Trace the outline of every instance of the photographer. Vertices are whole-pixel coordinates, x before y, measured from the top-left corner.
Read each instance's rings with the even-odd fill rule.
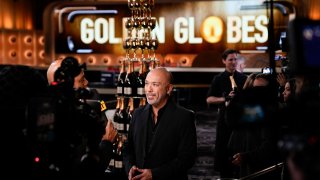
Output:
[[[87,100],[92,98],[95,94],[87,88],[88,82],[84,75],[85,64],[80,65],[76,59],[72,57],[68,57],[54,61],[47,70],[47,78],[50,85],[49,92],[53,98],[55,103],[55,108],[53,129],[53,141],[51,138],[48,148],[47,159],[50,166],[43,176],[85,177],[104,178],[104,171],[109,163],[112,153],[112,143],[115,139],[117,133],[110,120],[105,127],[105,122],[101,115],[100,103],[96,106],[88,105]]]

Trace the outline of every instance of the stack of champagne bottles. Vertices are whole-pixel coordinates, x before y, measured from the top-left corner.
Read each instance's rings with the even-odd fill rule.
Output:
[[[151,11],[154,6],[154,0],[128,0],[128,5],[131,12],[131,17],[127,18],[125,25],[127,32],[127,36],[123,42],[123,47],[126,51],[126,56],[121,62],[120,70],[117,83],[117,92],[116,96],[117,100],[116,108],[113,120],[114,126],[118,131],[117,141],[114,144],[113,157],[109,164],[109,171],[116,174],[124,174],[124,167],[122,161],[122,149],[124,141],[126,141],[128,134],[130,121],[131,121],[134,109],[140,106],[144,106],[146,103],[146,99],[144,87],[145,85],[145,79],[148,72],[152,69],[160,65],[159,60],[157,60],[155,52],[158,46],[158,40],[154,37],[153,30],[156,25],[156,19],[151,16]],[[135,66],[139,66],[139,68],[135,68]]]

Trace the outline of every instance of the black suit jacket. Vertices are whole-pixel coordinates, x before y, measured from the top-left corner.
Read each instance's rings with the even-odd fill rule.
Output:
[[[135,165],[139,168],[147,169],[151,169],[153,179],[187,179],[187,172],[194,164],[197,152],[197,143],[195,123],[195,116],[193,112],[182,107],[176,105],[172,100],[168,100],[167,106],[161,118],[148,151],[146,153],[147,129],[147,122],[149,120],[149,109],[152,108],[149,104],[143,107],[137,108],[134,112],[129,131],[128,140],[125,144],[124,149],[124,162],[127,174],[133,165]]]

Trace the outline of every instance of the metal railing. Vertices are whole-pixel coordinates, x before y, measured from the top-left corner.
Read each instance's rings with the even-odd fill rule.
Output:
[[[261,170],[253,173],[252,174],[236,179],[238,178],[219,178],[216,180],[249,180],[260,176],[270,172],[284,167],[284,163],[282,162],[279,163],[274,165]],[[282,172],[281,174],[281,179],[283,179]]]
[[[256,172],[251,174],[244,177],[239,178],[238,180],[247,180],[252,179],[254,178],[265,174],[278,169],[283,167],[284,165],[284,163],[282,162],[280,163],[279,163],[275,165],[269,167]]]

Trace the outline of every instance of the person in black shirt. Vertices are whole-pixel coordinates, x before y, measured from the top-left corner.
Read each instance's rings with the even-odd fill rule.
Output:
[[[215,148],[215,157],[214,166],[215,170],[220,172],[220,177],[232,177],[232,166],[230,156],[227,149],[227,144],[230,136],[231,130],[228,128],[224,118],[226,103],[235,95],[236,91],[241,90],[247,78],[246,75],[236,71],[237,63],[237,59],[239,56],[239,51],[232,49],[227,49],[222,56],[222,61],[225,66],[225,71],[220,73],[213,78],[211,85],[208,92],[206,101],[208,105],[213,104],[219,105],[218,106],[219,117],[218,120],[216,137]],[[232,77],[234,80],[236,85],[232,85]]]
[[[134,179],[171,179],[188,180],[187,171],[194,165],[197,152],[197,141],[195,123],[195,116],[193,112],[175,104],[171,97],[171,93],[173,88],[172,81],[172,75],[164,68],[157,68],[150,71],[147,76],[145,82],[145,91],[148,104],[138,108],[134,111],[133,118],[130,125],[128,139],[124,147],[124,159],[125,169],[129,180]]]

